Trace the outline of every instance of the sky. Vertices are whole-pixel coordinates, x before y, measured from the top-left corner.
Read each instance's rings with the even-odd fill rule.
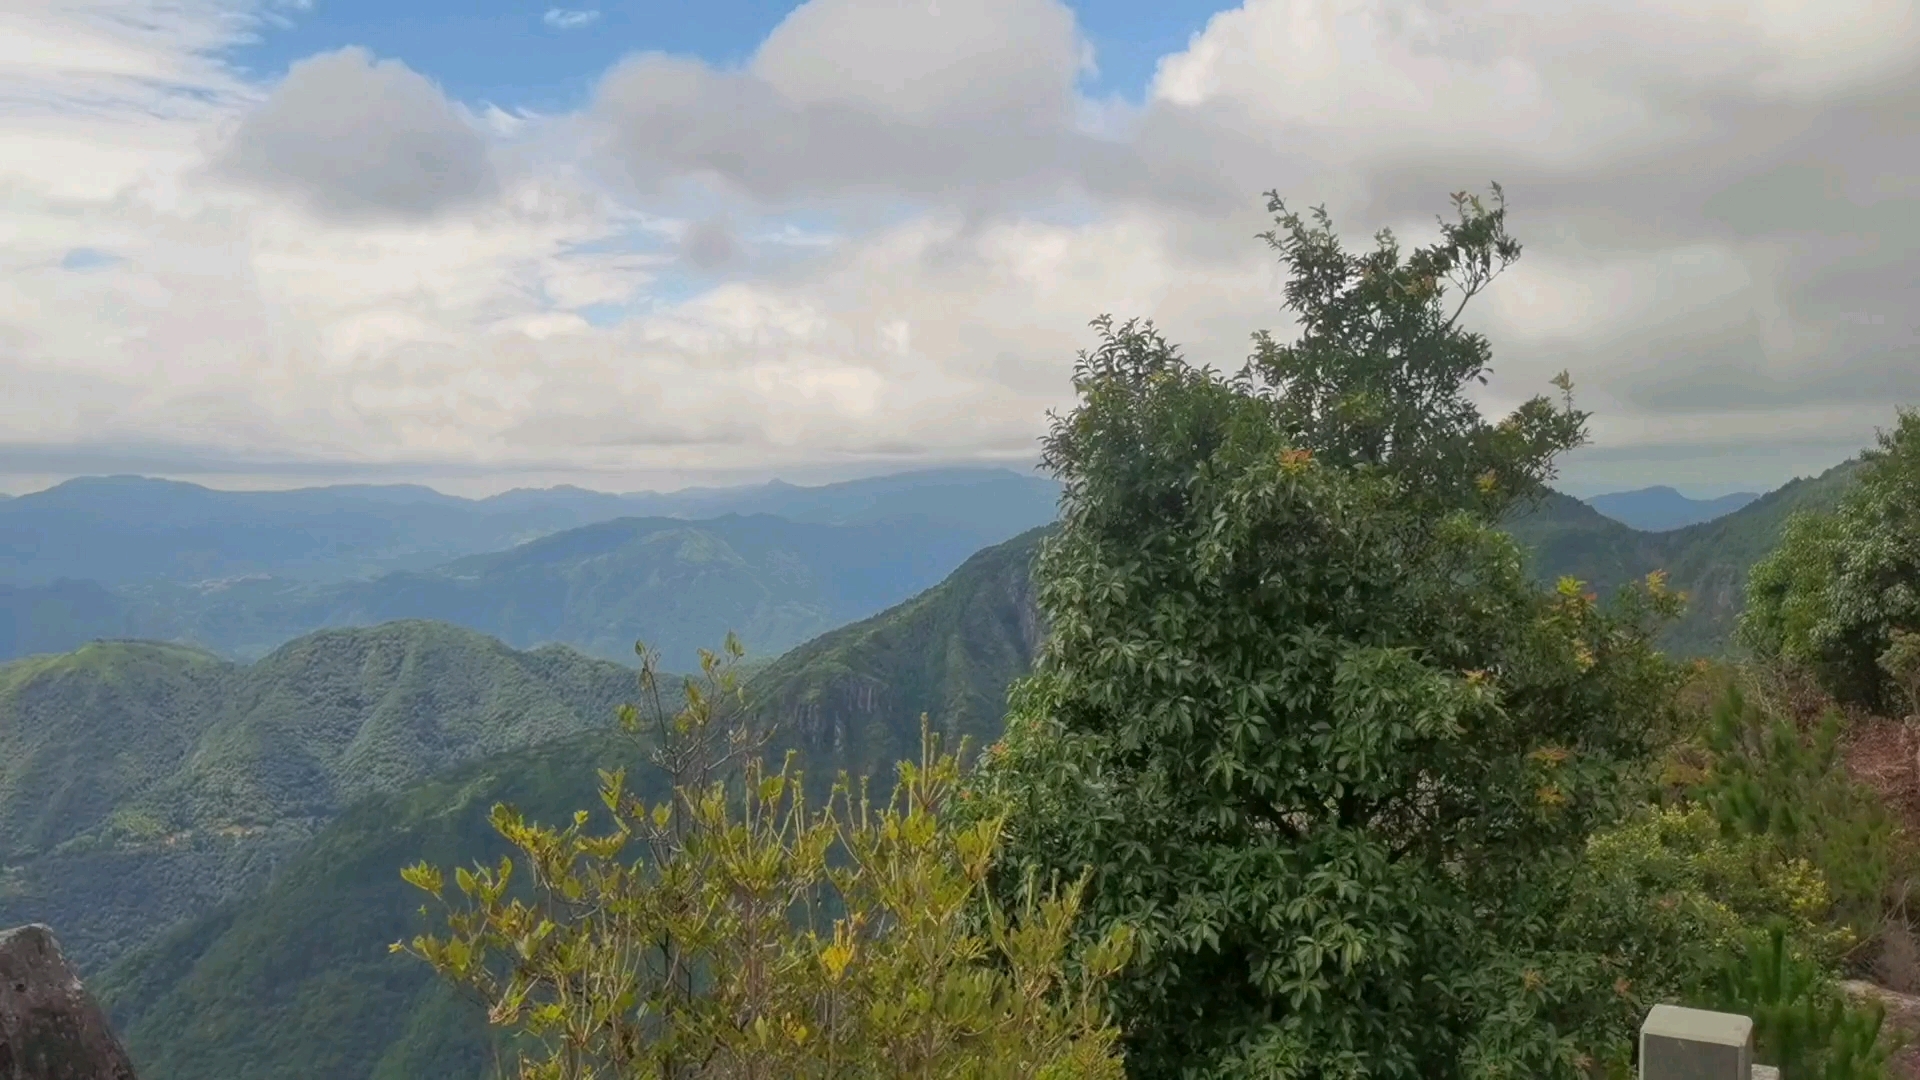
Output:
[[[800,483],[958,463],[1031,465],[1050,411],[1072,407],[1071,368],[1097,314],[1150,317],[1193,360],[1237,370],[1258,330],[1290,335],[1262,192],[1276,188],[1292,208],[1324,205],[1351,246],[1389,227],[1409,246],[1432,240],[1453,192],[1502,184],[1523,257],[1467,310],[1495,357],[1482,408],[1502,414],[1568,369],[1594,441],[1565,460],[1561,486],[1578,494],[1668,484],[1697,495],[1770,488],[1845,460],[1920,395],[1920,11],[1911,0],[1248,0],[1238,7],[1192,0],[676,0],[551,4],[459,0],[9,0],[0,19],[0,491],[30,491],[73,475],[141,472],[232,488],[404,480],[467,495],[560,482],[616,491],[781,478]]]

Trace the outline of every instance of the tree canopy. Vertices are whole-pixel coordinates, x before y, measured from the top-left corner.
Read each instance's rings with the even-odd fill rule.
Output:
[[[1558,941],[1568,877],[1595,828],[1621,818],[1669,702],[1675,674],[1648,645],[1649,621],[1678,607],[1658,574],[1606,610],[1574,580],[1546,593],[1530,584],[1516,546],[1496,525],[1517,502],[1542,494],[1557,456],[1585,438],[1566,377],[1498,422],[1484,420],[1468,393],[1489,374],[1490,345],[1460,323],[1463,306],[1519,255],[1497,186],[1490,201],[1461,194],[1438,242],[1404,257],[1388,231],[1364,254],[1345,251],[1322,210],[1305,219],[1269,196],[1278,228],[1265,236],[1289,271],[1285,302],[1300,326],[1291,343],[1260,334],[1250,363],[1232,378],[1188,363],[1149,323],[1096,321],[1100,342],[1076,366],[1077,408],[1053,421],[1044,461],[1065,484],[1063,526],[1038,559],[1038,599],[1052,632],[1035,673],[1014,690],[1006,737],[985,775],[984,790],[1008,815],[1007,883],[1091,869],[1091,925],[1121,922],[1140,928],[1142,954],[1116,988],[1131,1075],[1142,1077],[1405,1077],[1574,1075],[1619,1046],[1631,957]]]
[[[1901,645],[1902,634],[1920,631],[1920,412],[1903,409],[1893,430],[1879,433],[1876,447],[1868,450],[1855,485],[1831,513],[1800,513],[1790,521],[1779,547],[1751,571],[1740,634],[1758,654],[1806,667],[1839,699],[1875,706],[1920,704],[1907,688],[1915,685],[1909,647]]]

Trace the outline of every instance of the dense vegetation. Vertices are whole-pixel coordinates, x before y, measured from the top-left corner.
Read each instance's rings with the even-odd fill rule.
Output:
[[[1523,574],[1519,551],[1497,526],[1517,503],[1542,496],[1556,457],[1583,441],[1585,415],[1538,397],[1496,424],[1482,419],[1464,393],[1489,365],[1488,342],[1456,325],[1459,308],[1519,254],[1503,227],[1504,209],[1463,198],[1442,242],[1403,257],[1389,235],[1364,256],[1344,253],[1327,222],[1282,213],[1273,241],[1291,273],[1286,297],[1303,330],[1293,345],[1264,339],[1246,371],[1231,379],[1188,365],[1150,326],[1101,324],[1102,342],[1075,370],[1080,407],[1054,423],[1044,460],[1066,484],[1064,526],[1041,554],[1039,596],[1051,633],[1037,673],[1016,691],[1004,751],[992,767],[992,806],[1009,815],[1009,879],[1092,869],[1091,922],[1138,925],[1144,954],[1118,986],[1130,1074],[1138,1077],[1351,1076],[1392,1077],[1579,1076],[1592,1061],[1628,1061],[1632,1016],[1611,986],[1661,976],[1618,951],[1569,946],[1567,875],[1596,831],[1621,818],[1636,766],[1650,758],[1677,681],[1638,619],[1608,616],[1573,584],[1545,594]],[[1657,614],[1673,602],[1656,578],[1629,612]]]
[[[1902,411],[1896,429],[1881,434],[1877,447],[1867,452],[1856,483],[1832,512],[1807,511],[1794,516],[1777,551],[1753,569],[1752,602],[1743,621],[1743,635],[1757,652],[1810,668],[1828,690],[1843,700],[1877,707],[1920,705],[1910,691],[1920,667],[1904,635],[1920,632],[1920,412]]]

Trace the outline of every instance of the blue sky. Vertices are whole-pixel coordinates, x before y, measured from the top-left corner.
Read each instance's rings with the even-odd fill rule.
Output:
[[[310,8],[283,12],[279,25],[264,25],[256,42],[233,51],[232,62],[261,78],[277,78],[297,59],[351,45],[365,46],[378,56],[400,58],[467,104],[491,103],[504,109],[556,113],[580,107],[600,74],[626,53],[656,51],[695,56],[721,67],[740,65],[796,5],[788,0],[566,0],[559,4],[505,0],[312,0]],[[1095,51],[1097,74],[1082,85],[1089,96],[1140,100],[1160,57],[1180,51],[1217,11],[1233,5],[1216,0],[1083,0],[1070,4]],[[548,12],[585,13],[573,29],[549,26]]]

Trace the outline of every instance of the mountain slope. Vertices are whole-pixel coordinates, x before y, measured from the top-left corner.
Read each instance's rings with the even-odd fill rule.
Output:
[[[1863,463],[1854,458],[1813,477],[1796,479],[1727,516],[1670,533],[1660,564],[1689,598],[1687,613],[1662,641],[1672,651],[1686,655],[1710,655],[1727,649],[1743,602],[1748,571],[1777,545],[1790,516],[1799,511],[1828,511],[1839,503]]]
[[[1584,501],[1602,514],[1631,528],[1647,532],[1662,532],[1711,521],[1740,509],[1760,497],[1756,492],[1738,492],[1711,499],[1691,499],[1669,486],[1657,486],[1637,490],[1612,493],[1591,497]]]
[[[1826,509],[1837,503],[1859,468],[1858,459],[1840,464],[1813,478],[1800,478],[1716,520],[1662,533],[1639,532],[1607,517],[1586,504],[1557,493],[1506,523],[1509,531],[1526,548],[1535,576],[1547,583],[1567,574],[1587,582],[1603,595],[1654,570],[1665,570],[1673,587],[1689,594],[1688,613],[1662,636],[1662,647],[1683,656],[1711,655],[1726,650],[1741,606],[1747,572],[1776,545],[1789,516],[1796,511]]]
[[[607,733],[591,733],[538,748],[474,763],[439,778],[361,802],[325,829],[259,893],[204,913],[90,982],[147,1080],[241,1077],[259,1080],[476,1080],[488,1060],[480,1011],[440,986],[423,963],[388,953],[386,946],[428,928],[418,915],[424,896],[398,878],[400,867],[423,858],[441,866],[496,860],[508,851],[486,822],[494,802],[511,801],[536,820],[559,821],[576,809],[596,806],[596,769],[630,765],[637,783],[647,775],[634,745]]]
[[[56,926],[77,965],[93,970],[177,920],[245,889],[355,799],[408,785],[467,760],[607,726],[619,704],[633,697],[633,672],[559,647],[517,653],[495,640],[447,625],[415,622],[321,633],[295,642],[252,666],[238,666],[200,651],[150,643],[98,643],[69,654],[0,665],[0,925],[44,921]]]
[[[919,718],[925,712],[946,738],[995,739],[1003,715],[1007,685],[1029,670],[1043,632],[1031,592],[1031,567],[1049,527],[1042,527],[978,553],[936,587],[881,614],[827,634],[785,654],[755,676],[749,686],[761,714],[797,746],[849,768],[885,774],[894,762],[911,756],[918,750]]]

